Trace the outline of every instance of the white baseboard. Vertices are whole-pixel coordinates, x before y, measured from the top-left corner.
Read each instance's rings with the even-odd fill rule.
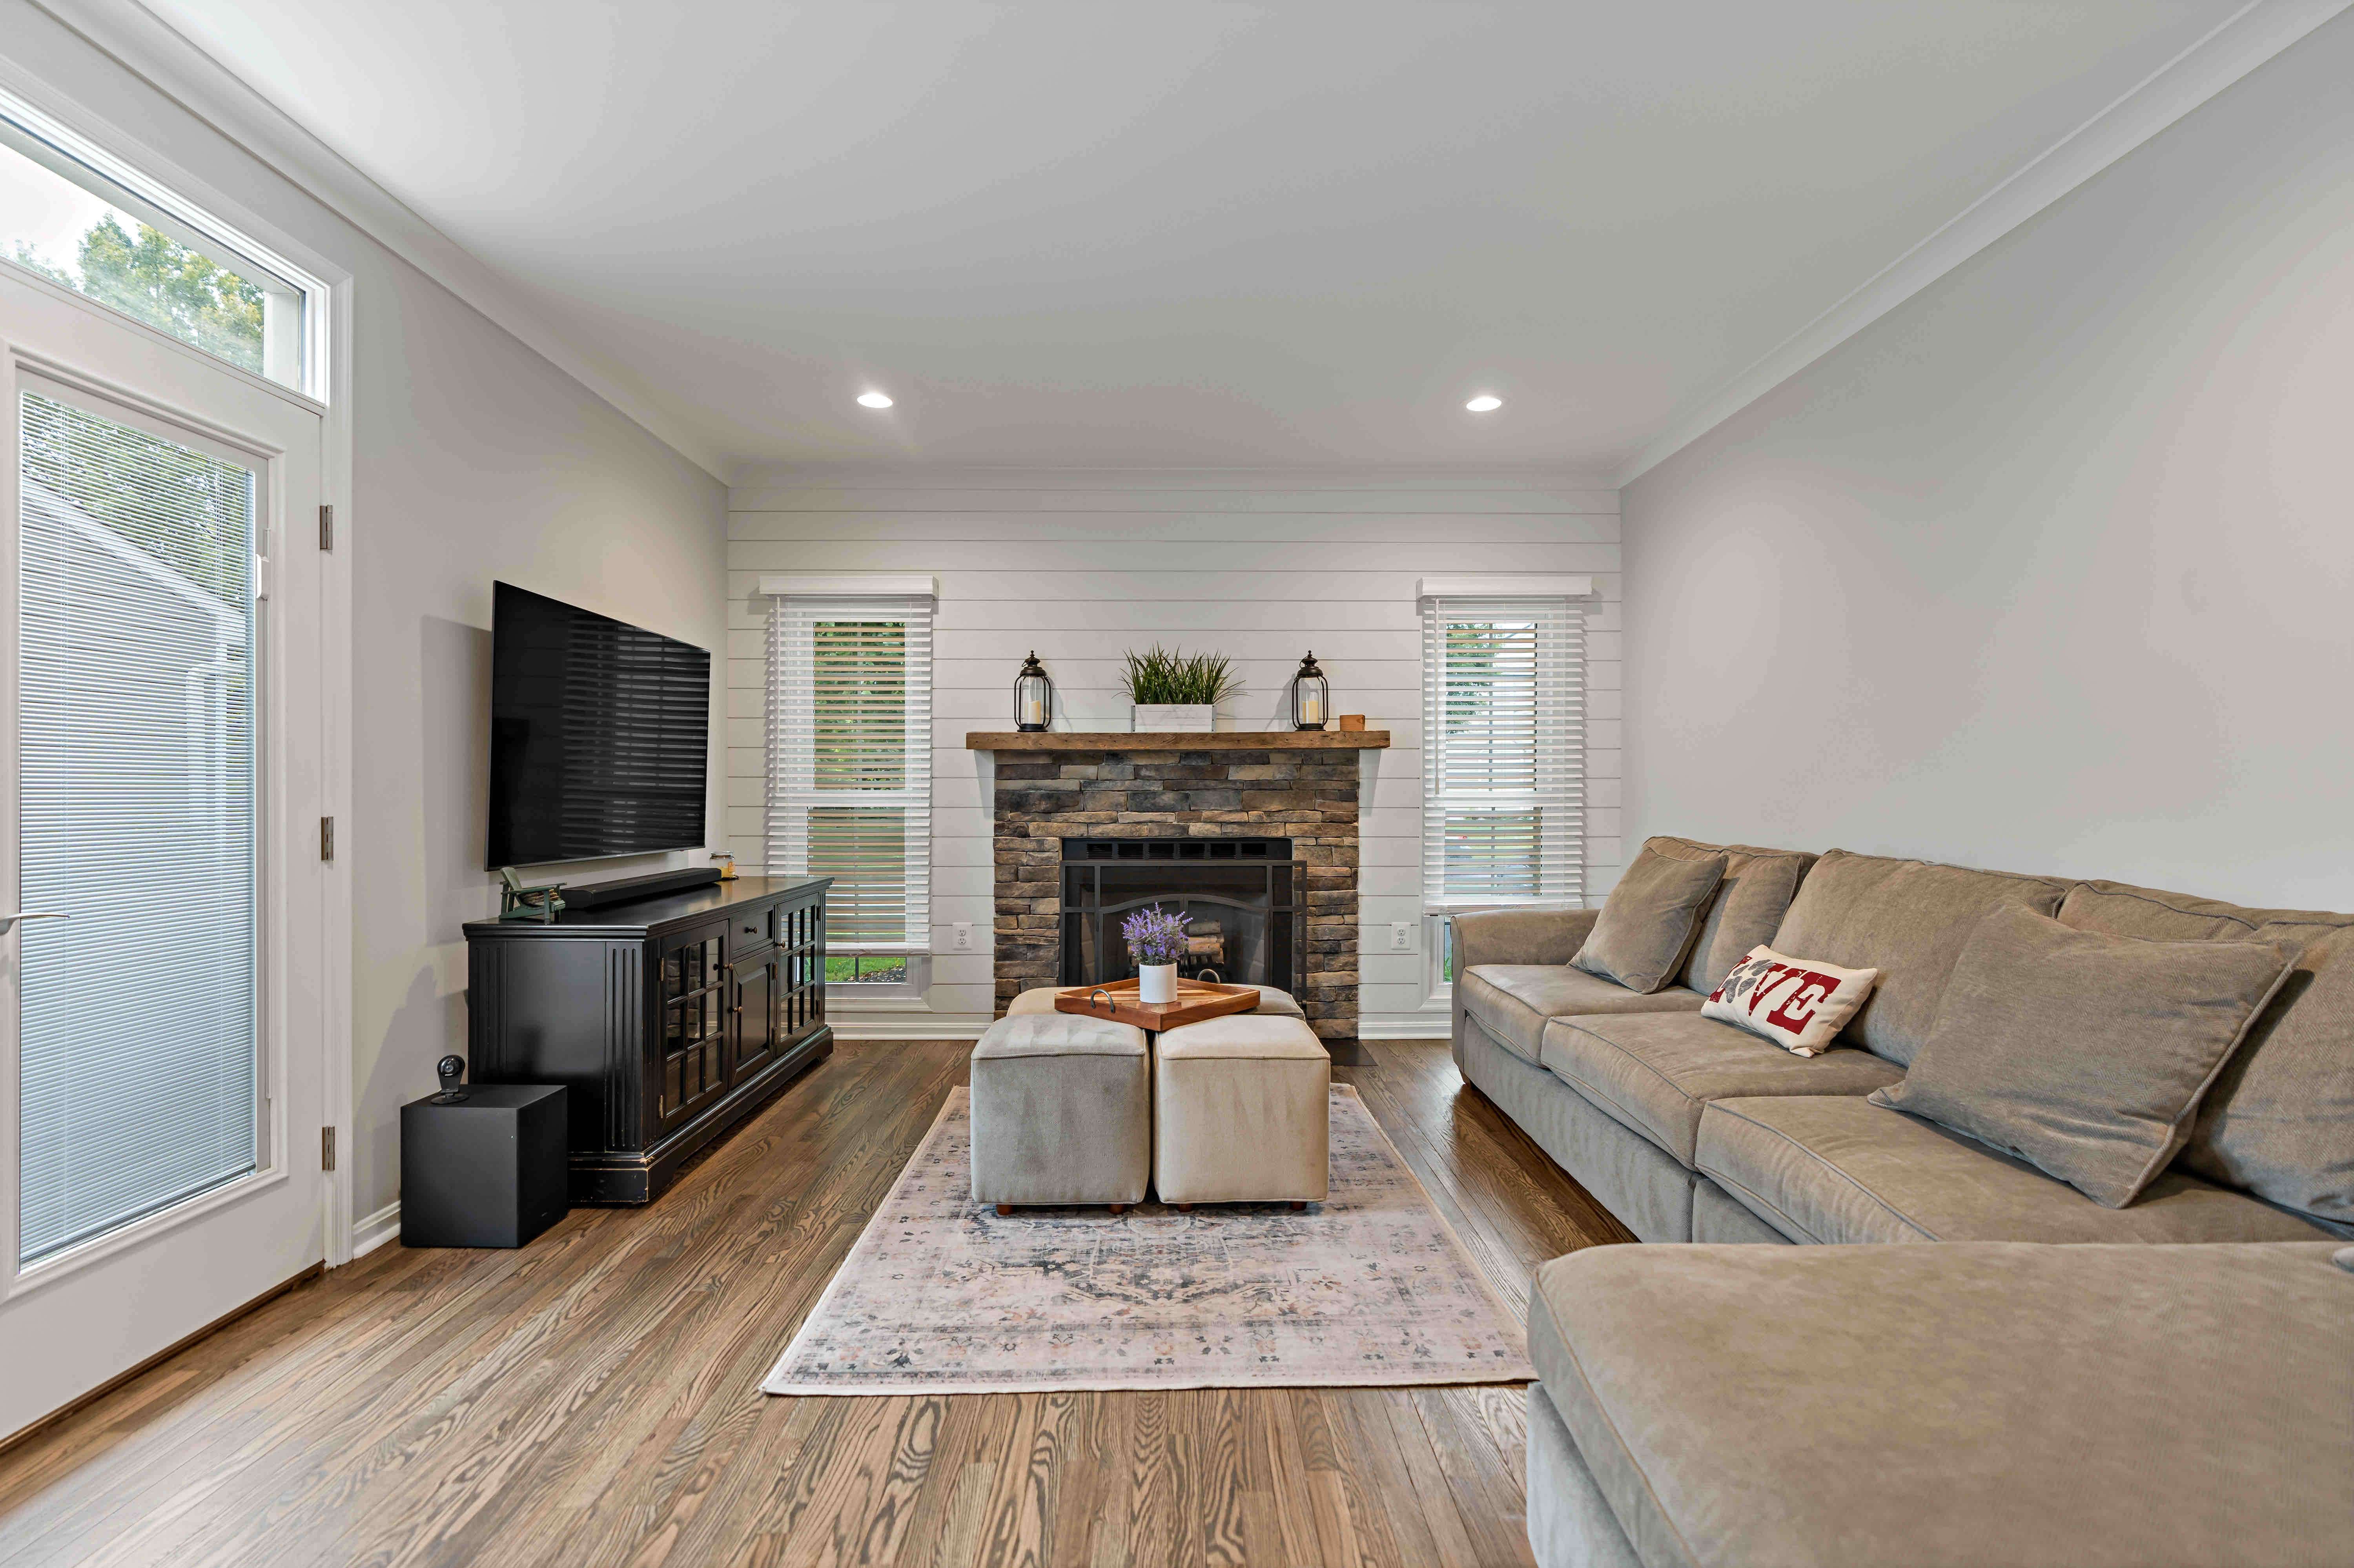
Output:
[[[991,1021],[991,1015],[921,1012],[854,1012],[830,1008],[826,1018],[839,1041],[977,1040]]]
[[[1366,1040],[1412,1040],[1446,1039],[1451,1035],[1451,1012],[1416,1013],[1361,1015],[1357,1022],[1357,1036]]]
[[[375,1212],[355,1221],[353,1227],[351,1255],[354,1260],[379,1246],[398,1239],[400,1233],[400,1202],[396,1200]]]

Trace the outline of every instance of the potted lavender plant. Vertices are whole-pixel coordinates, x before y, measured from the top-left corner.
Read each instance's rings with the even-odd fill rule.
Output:
[[[1133,960],[1140,969],[1140,1001],[1146,1004],[1170,1004],[1176,1000],[1177,962],[1187,948],[1186,926],[1191,915],[1164,911],[1157,904],[1136,911],[1124,919],[1121,929]]]

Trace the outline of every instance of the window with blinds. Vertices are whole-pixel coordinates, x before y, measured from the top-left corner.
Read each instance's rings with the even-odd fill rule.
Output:
[[[1580,897],[1583,891],[1584,798],[1584,625],[1581,607],[1565,598],[1434,599],[1424,600],[1424,881],[1426,904],[1436,910]]]
[[[833,954],[917,953],[929,949],[929,906],[932,611],[930,599],[828,599],[780,597],[773,600],[769,630],[767,863],[775,872],[834,877],[828,899],[828,943]]]

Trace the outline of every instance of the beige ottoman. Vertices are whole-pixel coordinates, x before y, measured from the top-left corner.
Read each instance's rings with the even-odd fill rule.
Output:
[[[1050,1013],[1055,1011],[1055,998],[1061,988],[1037,988],[1022,992],[1008,1005],[1006,1017],[1037,1013]],[[1255,1012],[1260,1014],[1278,1013],[1304,1019],[1304,1010],[1289,992],[1274,987],[1261,986]]]
[[[1150,1061],[1143,1031],[1108,1020],[1052,1012],[1000,1019],[986,1031],[971,1054],[970,1098],[971,1191],[974,1200],[1008,1213],[1013,1205],[1109,1204],[1115,1213],[1144,1199],[1149,1177],[1151,1139]]]
[[[1287,1201],[1296,1209],[1324,1199],[1328,1192],[1330,1056],[1320,1041],[1299,1017],[1257,1012],[1228,1015],[1164,1032],[1154,1044],[1154,1185],[1161,1201],[1185,1210],[1197,1202]]]

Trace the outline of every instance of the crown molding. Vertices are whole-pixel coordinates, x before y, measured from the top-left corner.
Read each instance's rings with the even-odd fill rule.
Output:
[[[1665,430],[1642,448],[1609,485],[1619,490],[1736,414],[2315,30],[2348,8],[2354,0],[2253,0],[2032,160],[1751,365],[1672,416]]]
[[[721,483],[728,482],[731,465],[723,454],[658,410],[619,373],[577,345],[541,317],[514,283],[485,264],[286,114],[218,61],[133,0],[30,0],[39,8],[505,331],[625,417]]]

